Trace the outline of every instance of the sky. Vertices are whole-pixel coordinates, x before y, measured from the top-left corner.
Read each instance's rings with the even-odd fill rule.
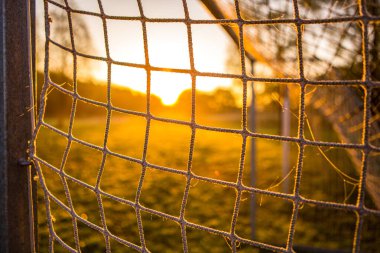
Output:
[[[150,64],[156,67],[189,69],[190,65],[186,25],[182,23],[147,23],[147,32]],[[229,56],[228,51],[233,43],[221,26],[215,25],[202,25],[191,25],[192,31],[195,65],[197,71],[226,73],[226,61]],[[118,61],[145,64],[142,28],[141,21],[107,20],[108,37],[109,41],[111,58]],[[161,98],[163,103],[168,105],[174,103],[183,90],[191,88],[191,75],[166,72],[152,71],[151,76],[151,92]],[[181,0],[142,0],[145,16],[152,18],[184,18],[184,12]],[[146,75],[145,70],[131,67],[112,65],[112,82],[142,92],[146,92]],[[93,47],[86,48],[83,53],[105,57],[105,48],[102,22],[100,18],[85,15],[81,15],[84,19],[91,34]],[[137,0],[102,0],[105,14],[119,16],[139,16]],[[231,79],[197,77],[197,89],[203,91],[211,91],[219,87],[227,87],[231,85]],[[194,19],[214,19],[199,0],[187,0],[190,17]],[[68,3],[74,3],[77,9],[95,12],[99,12],[97,0],[78,1],[72,0]],[[101,64],[89,71],[94,78],[101,80],[107,80],[107,64]],[[49,9],[53,10],[57,8],[49,4]],[[55,0],[61,4],[64,0]]]

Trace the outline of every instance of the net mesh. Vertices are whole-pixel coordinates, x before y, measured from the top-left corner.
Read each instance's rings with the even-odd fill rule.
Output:
[[[176,222],[180,225],[183,251],[188,253],[187,227],[215,234],[228,239],[232,252],[237,252],[240,243],[278,252],[293,252],[294,238],[299,211],[304,204],[312,204],[321,207],[355,212],[357,216],[354,238],[352,244],[353,252],[359,252],[361,247],[361,236],[365,215],[380,216],[380,211],[366,207],[364,202],[369,177],[373,178],[373,188],[368,190],[374,199],[379,199],[378,178],[368,172],[370,154],[380,152],[380,148],[374,144],[377,137],[371,138],[372,125],[376,125],[379,106],[378,89],[380,85],[377,79],[373,39],[376,34],[375,24],[380,21],[380,17],[370,10],[376,10],[380,6],[374,1],[360,1],[349,4],[332,1],[330,6],[328,1],[282,1],[280,5],[275,1],[264,0],[252,1],[204,1],[207,6],[211,3],[224,11],[224,18],[205,20],[196,20],[190,18],[187,0],[182,1],[185,17],[181,19],[159,18],[147,18],[141,0],[137,0],[140,16],[110,16],[104,10],[102,0],[98,0],[100,13],[73,9],[67,0],[63,4],[50,0],[44,0],[46,38],[44,70],[45,83],[42,88],[38,119],[31,144],[30,155],[35,164],[41,186],[43,191],[50,237],[50,251],[53,251],[53,242],[57,242],[70,252],[81,252],[81,247],[78,232],[78,223],[84,224],[101,233],[104,237],[107,252],[111,252],[111,239],[140,252],[149,252],[146,242],[141,214],[142,211]],[[348,204],[323,201],[307,198],[300,194],[301,181],[305,150],[305,146],[324,147],[337,147],[355,151],[361,155],[358,159],[360,176],[357,200],[355,204]],[[354,98],[363,98],[362,118],[358,116],[354,122],[362,131],[360,142],[356,143],[343,131],[342,135],[347,137],[347,143],[341,143],[310,140],[305,137],[307,86],[327,87],[326,92],[314,97],[315,101],[328,97],[337,86],[362,86],[361,94],[348,94],[354,101],[346,111],[339,110],[339,114],[326,114],[332,121],[347,114],[351,114],[357,106]],[[251,131],[248,125],[248,83],[257,81],[271,83],[297,83],[300,89],[297,137],[263,134]],[[295,171],[294,188],[290,194],[260,189],[243,183],[243,170],[247,156],[246,152],[249,138],[268,139],[298,144],[298,158]],[[239,236],[236,231],[236,226],[243,193],[260,194],[291,201],[293,205],[286,245],[283,247],[257,241]],[[196,97],[197,77],[233,78],[241,80],[243,89],[241,129],[222,128],[199,124],[196,118]],[[192,164],[197,130],[202,130],[235,134],[243,139],[236,183],[197,175],[192,170]],[[196,69],[194,58],[192,24],[234,25],[230,32],[234,34],[239,47],[241,70],[241,74],[236,74],[201,72]],[[229,231],[221,230],[188,221],[185,213],[192,181],[194,179],[234,189],[236,194]],[[192,80],[191,121],[175,120],[152,115],[151,88],[151,79],[152,71],[183,73],[189,74]],[[149,58],[147,24],[152,22],[157,23],[181,23],[186,24],[190,69],[163,68],[152,66]],[[149,163],[147,159],[147,152],[152,121],[158,121],[190,127],[191,131],[187,167],[185,171]],[[140,199],[147,167],[185,176],[186,180],[179,217],[141,205]],[[147,96],[145,113],[115,107],[111,102],[111,79],[112,65],[126,66],[145,70],[147,77],[146,90]],[[138,159],[111,151],[107,146],[112,112],[134,115],[147,119],[142,159]],[[115,61],[111,58],[107,24],[108,20],[132,20],[141,21],[145,59],[144,64]],[[104,170],[107,156],[113,156],[142,165],[141,173],[134,201],[118,197],[100,189],[100,183]],[[78,94],[77,90],[78,56],[107,63],[107,102],[101,102],[84,97]],[[73,136],[73,125],[76,109],[79,102],[89,103],[106,109],[107,117],[103,145],[95,145]],[[72,21],[72,14],[91,15],[102,19],[106,57],[85,54],[77,50]],[[106,197],[134,208],[136,213],[140,245],[133,243],[111,233],[107,227],[106,217],[103,205],[102,197]],[[73,142],[102,152],[102,158],[96,178],[96,185],[91,185],[67,174],[64,169]],[[73,98],[68,130],[65,132],[44,121],[47,95],[51,86]],[[73,55],[73,90],[66,89],[49,78],[49,48],[51,43]],[[54,166],[37,155],[35,144],[38,133],[43,126],[68,139],[67,144],[60,166]],[[69,180],[94,192],[97,199],[102,225],[97,225],[84,218],[75,211],[68,185]],[[59,7],[67,13],[71,46],[67,47],[53,40],[50,35],[49,5]],[[50,205],[52,201],[70,214],[73,227],[75,247],[70,246],[55,233],[53,218]],[[41,166],[46,166],[58,174],[64,187],[67,203],[63,203],[48,189]],[[258,77],[251,74],[245,57],[250,57],[267,66],[280,77]],[[341,68],[350,68],[349,76],[336,76]],[[306,25],[322,25],[322,28],[308,30]],[[331,58],[326,58],[325,50],[332,51]],[[293,45],[295,54],[288,53]],[[318,12],[310,11],[318,8]],[[333,81],[328,79],[334,75]]]

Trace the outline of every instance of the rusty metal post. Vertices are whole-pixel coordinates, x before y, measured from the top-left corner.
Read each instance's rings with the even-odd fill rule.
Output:
[[[34,118],[32,109],[33,101],[33,67],[32,34],[31,9],[34,5],[34,0],[0,0],[1,21],[0,34],[1,38],[0,97],[0,202],[0,253],[15,252],[20,253],[35,252],[35,215],[32,195],[36,185],[32,179],[32,167],[28,161],[28,156],[27,152],[28,142],[31,138]]]

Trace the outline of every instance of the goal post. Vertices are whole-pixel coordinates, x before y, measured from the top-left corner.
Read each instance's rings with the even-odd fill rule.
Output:
[[[36,252],[36,219],[35,215],[36,193],[36,184],[33,178],[34,174],[27,153],[29,142],[31,140],[34,117],[33,116],[33,87],[34,67],[33,58],[34,28],[31,24],[34,19],[34,0],[0,0],[1,18],[0,32],[1,36],[1,67],[0,77],[1,81],[0,100],[0,214],[0,252]]]

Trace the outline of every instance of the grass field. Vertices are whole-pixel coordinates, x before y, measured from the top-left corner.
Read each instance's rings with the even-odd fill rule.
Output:
[[[336,171],[336,167],[353,178],[359,179],[345,149],[323,149],[328,161],[317,148],[307,146],[305,154],[301,187],[301,194],[308,198],[345,203],[356,203],[357,188],[343,181]],[[295,244],[328,249],[351,249],[356,218],[354,213],[325,209],[312,205],[304,205],[300,212],[296,227]],[[192,171],[201,176],[235,182],[237,178],[242,141],[242,137],[235,134],[219,133],[197,129],[194,152]],[[231,188],[192,179],[185,217],[188,221],[229,232],[236,192]],[[190,127],[152,121],[147,152],[147,159],[150,163],[186,171],[191,133]],[[180,208],[186,181],[185,176],[148,168],[144,180],[140,202],[144,206],[179,217]],[[285,245],[292,211],[292,203],[282,199],[256,194],[256,231],[255,240],[276,245]],[[135,158],[142,159],[146,123],[145,119],[137,116],[124,116],[113,113],[107,147],[112,151]],[[119,197],[134,201],[141,172],[141,165],[108,155],[106,161],[105,167],[100,186],[102,190]],[[281,171],[281,142],[256,138],[257,153],[256,162],[256,187],[273,191],[283,191]],[[182,252],[180,225],[174,222],[142,211],[142,219],[147,248],[153,252]],[[135,244],[140,245],[135,212],[132,207],[104,197],[103,201],[108,229],[114,234]],[[73,142],[64,168],[66,173],[91,185],[95,184],[102,156],[101,152]],[[90,222],[101,226],[99,210],[95,194],[81,186],[68,180],[69,187],[75,211]],[[37,143],[38,155],[59,169],[64,149],[67,143],[65,138],[46,128],[42,128],[39,134]],[[195,229],[187,228],[189,252],[230,252],[229,241],[224,238]],[[105,127],[105,118],[92,118],[87,120],[75,119],[73,135],[78,138],[102,147]],[[55,229],[58,235],[71,246],[75,247],[70,215],[52,201],[51,205]],[[105,252],[105,243],[101,234],[79,222],[79,233],[80,243],[83,252]],[[380,220],[373,217],[366,217],[363,235],[363,252],[379,252]],[[235,232],[241,237],[250,238],[251,232],[249,216],[250,195],[244,192]],[[58,175],[50,169],[42,166],[49,190],[67,205],[62,183]],[[39,196],[40,252],[46,252],[48,248],[48,234],[42,192],[40,189]],[[316,138],[336,138],[328,123],[314,125]],[[291,155],[290,159],[292,171],[288,178],[291,189],[293,186],[294,170],[297,159],[298,149],[295,144],[291,144]],[[241,123],[235,120],[231,121],[215,120],[210,125],[239,128]],[[250,158],[246,157],[243,177],[244,185],[250,185]],[[111,241],[112,252],[127,252],[134,251],[115,241]],[[67,121],[59,122],[49,117],[47,122],[67,132]],[[268,124],[259,123],[258,132],[277,134],[277,129],[268,128]],[[238,252],[259,252],[251,246],[241,244]],[[55,252],[65,252],[58,243],[55,243]]]

